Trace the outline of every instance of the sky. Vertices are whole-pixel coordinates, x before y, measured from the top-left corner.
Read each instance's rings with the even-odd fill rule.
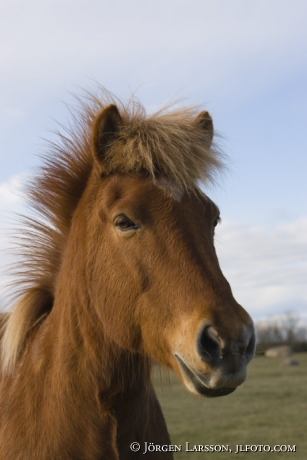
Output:
[[[199,105],[208,110],[213,118],[218,143],[227,156],[227,170],[215,186],[209,186],[204,190],[220,208],[222,220],[216,231],[216,247],[222,269],[230,283],[236,298],[256,320],[275,317],[286,312],[292,312],[307,320],[307,179],[307,136],[306,132],[307,108],[307,2],[303,0],[214,0],[156,0],[152,2],[144,0],[43,0],[11,0],[0,5],[0,250],[9,246],[11,220],[16,212],[27,212],[23,185],[41,162],[39,156],[46,151],[46,139],[53,141],[59,124],[68,125],[70,118],[69,106],[75,105],[75,96],[82,96],[84,90],[95,92],[100,84],[126,102],[134,92],[150,114],[171,101],[180,100],[179,105]],[[9,277],[5,268],[0,276],[0,304],[4,304],[4,289]],[[15,260],[10,256],[1,254],[0,267]]]

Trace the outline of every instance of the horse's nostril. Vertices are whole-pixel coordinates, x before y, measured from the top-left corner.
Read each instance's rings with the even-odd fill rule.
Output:
[[[215,329],[211,326],[205,326],[200,333],[198,340],[198,351],[202,359],[207,362],[212,364],[218,360],[221,352],[220,339]]]
[[[255,333],[253,328],[252,334],[246,349],[245,351],[245,355],[248,360],[251,360],[253,357],[255,353],[256,342],[256,338]]]
[[[211,325],[207,325],[201,329],[197,343],[197,349],[201,359],[209,364],[214,365],[218,364],[222,358],[229,360],[232,355],[237,356],[239,355],[248,362],[253,358],[255,351],[255,333],[253,327],[244,330],[239,337],[223,340],[215,328]]]

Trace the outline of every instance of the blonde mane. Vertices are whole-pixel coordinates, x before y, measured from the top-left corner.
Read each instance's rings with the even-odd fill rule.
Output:
[[[146,116],[145,109],[133,98],[126,106],[105,90],[101,97],[88,96],[79,115],[73,117],[74,122],[72,126],[59,135],[59,144],[50,144],[48,154],[44,156],[44,163],[28,189],[29,202],[37,217],[33,218],[25,217],[21,221],[22,235],[19,242],[19,252],[22,261],[19,265],[23,268],[13,271],[16,302],[3,328],[2,351],[2,365],[5,372],[13,371],[25,344],[29,332],[43,316],[50,312],[53,305],[56,279],[66,245],[73,214],[84,191],[94,165],[94,161],[91,149],[91,140],[94,123],[100,112],[110,104],[116,104],[123,120],[123,125],[117,139],[111,146],[104,162],[104,174],[119,173],[123,174],[136,173],[146,173],[150,178],[164,177],[182,189],[190,191],[198,187],[199,181],[206,183],[213,180],[215,174],[222,166],[219,152],[211,144],[211,138],[195,121],[200,110],[196,107],[192,107],[174,110],[170,106],[150,116]]]

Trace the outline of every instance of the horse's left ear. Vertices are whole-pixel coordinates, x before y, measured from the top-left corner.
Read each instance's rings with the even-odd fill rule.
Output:
[[[123,124],[122,118],[116,106],[112,104],[105,108],[98,116],[94,124],[92,138],[92,147],[95,158],[101,163],[105,156],[107,151],[112,143],[116,139]]]
[[[195,123],[206,133],[207,137],[209,146],[211,146],[212,140],[213,140],[214,132],[213,122],[211,117],[208,111],[201,111],[197,117],[196,116]]]

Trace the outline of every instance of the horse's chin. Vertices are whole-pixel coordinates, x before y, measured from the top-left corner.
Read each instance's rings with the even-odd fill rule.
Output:
[[[180,366],[182,372],[183,378],[184,383],[188,390],[195,394],[198,394],[207,397],[217,397],[229,395],[235,391],[236,387],[230,388],[225,387],[221,388],[209,388],[204,382],[201,377],[191,370],[189,366],[176,354],[174,354]]]

